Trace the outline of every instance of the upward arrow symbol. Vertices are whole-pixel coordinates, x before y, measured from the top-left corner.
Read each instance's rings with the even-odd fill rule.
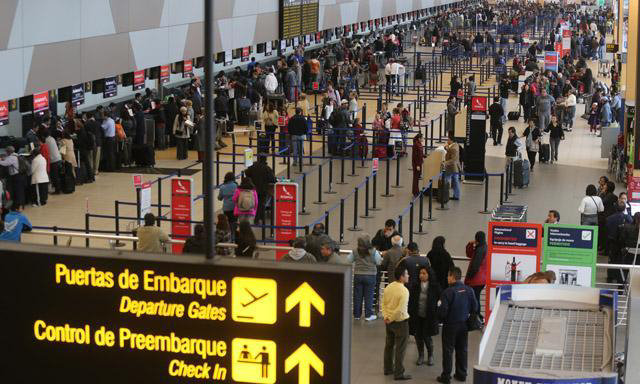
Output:
[[[285,373],[288,373],[297,366],[299,366],[298,379],[298,384],[310,384],[311,366],[322,377],[324,373],[324,362],[305,344],[303,344],[285,360]]]
[[[308,283],[304,282],[290,295],[286,298],[285,307],[286,313],[288,313],[299,304],[300,308],[299,313],[299,327],[310,327],[311,319],[311,308],[312,304],[320,314],[324,315],[325,311],[325,302],[322,298]]]

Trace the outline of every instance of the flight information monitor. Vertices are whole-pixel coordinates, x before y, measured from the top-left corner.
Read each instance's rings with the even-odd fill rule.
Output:
[[[280,39],[288,39],[304,35],[316,33],[318,31],[319,17],[319,0],[280,0]]]

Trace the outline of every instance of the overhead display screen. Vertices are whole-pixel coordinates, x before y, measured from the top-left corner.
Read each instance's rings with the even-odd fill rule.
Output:
[[[6,332],[0,333],[0,343],[5,351],[3,360],[7,367],[28,367],[37,364],[37,369],[6,369],[0,371],[0,382],[7,383],[207,383],[343,383],[349,381],[351,326],[349,312],[352,281],[350,268],[336,265],[305,265],[252,260],[234,260],[206,261],[201,257],[158,255],[144,255],[122,252],[65,249],[7,244],[0,251],[6,270],[11,272],[0,280],[0,312]]]
[[[288,39],[304,35],[313,34],[318,31],[319,17],[319,0],[280,0],[280,39]]]

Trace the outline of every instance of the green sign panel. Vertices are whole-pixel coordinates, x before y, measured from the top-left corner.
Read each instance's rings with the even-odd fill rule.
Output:
[[[598,226],[584,226],[557,224],[544,224],[544,233],[542,267],[543,271],[551,270],[555,272],[557,284],[594,287],[596,270]]]

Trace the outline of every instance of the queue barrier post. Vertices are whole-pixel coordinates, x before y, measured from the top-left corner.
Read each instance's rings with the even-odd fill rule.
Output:
[[[386,177],[385,194],[381,195],[383,197],[390,197],[394,196],[394,195],[390,193],[390,159],[391,158],[387,157],[386,162]]]
[[[342,197],[340,200],[340,219],[339,228],[340,240],[337,244],[343,245],[348,244],[348,243],[344,241],[344,200]]]
[[[119,205],[119,201],[115,199],[114,204],[114,213],[115,219],[114,217],[115,231],[115,235],[118,236],[120,235],[120,222]],[[122,246],[119,244],[121,244],[119,240],[117,240],[115,244],[117,245],[115,246]]]
[[[232,138],[234,138],[232,145],[232,152],[233,150],[232,157],[232,171],[235,176],[236,172],[236,150],[235,135],[232,134]],[[178,172],[178,173],[180,177],[180,169]]]
[[[489,176],[486,172],[486,170],[485,169],[484,186],[484,208],[481,212],[480,210],[479,213],[484,214],[488,214],[492,213],[488,210],[488,201],[489,181]]]
[[[381,209],[377,207],[377,176],[378,172],[376,171],[374,172],[373,173],[373,181],[372,200],[372,207],[369,209],[372,211],[378,211]]]
[[[414,227],[414,201],[410,201],[409,224],[409,241],[413,243]]]
[[[158,204],[157,209],[157,224],[159,227],[161,223],[162,209],[162,179],[158,177],[157,188],[157,200]]]
[[[427,232],[423,230],[424,212],[424,194],[426,189],[422,189],[420,192],[419,199],[418,226],[418,230],[414,232],[413,233],[417,235],[422,235],[427,234]]]
[[[216,172],[215,170],[216,176],[216,185],[220,185],[220,151],[216,151]],[[273,169],[275,170],[275,166]]]
[[[351,147],[352,155],[351,160],[351,174],[347,175],[351,177],[359,176],[355,173],[356,153],[358,148],[357,147],[354,142]]]
[[[429,191],[428,210],[428,217],[424,220],[429,222],[433,221],[436,221],[432,214],[433,206],[433,184],[434,183],[430,182]]]
[[[333,157],[330,157],[329,160],[329,182],[328,180],[329,187],[327,191],[324,191],[324,193],[329,194],[336,194],[337,192],[332,190],[333,180]]]
[[[85,213],[85,233],[88,234],[90,233],[90,215],[89,213]],[[88,248],[90,247],[90,240],[88,236],[85,240],[85,247]]]
[[[400,155],[396,154],[396,173],[395,182],[396,184],[391,187],[393,188],[403,188],[402,184],[401,186],[400,183]]]
[[[291,160],[290,156],[286,155],[284,160],[286,161],[287,171],[287,179],[291,180]]]
[[[306,211],[306,173],[302,173],[302,207],[300,212],[298,213],[301,215],[309,215],[309,212]]]
[[[328,234],[329,234],[330,218],[330,211],[325,211],[325,224],[324,222],[325,229],[325,233]]]
[[[337,184],[342,185],[347,184],[344,180],[345,173],[344,175],[345,169],[345,159],[343,155],[341,158],[341,166],[340,181],[335,184]]]
[[[56,246],[58,245],[58,237],[59,236],[55,235],[53,237],[53,245]],[[53,226],[53,232],[57,232],[58,231],[58,227],[57,226]]]
[[[362,217],[360,218],[372,218],[373,216],[369,214],[370,209],[369,205],[370,201],[370,196],[369,198],[370,193],[370,189],[369,184],[370,178],[368,175],[365,179],[365,214],[360,216]]]
[[[353,219],[353,226],[347,229],[350,231],[359,231],[363,230],[358,226],[358,218],[359,190],[359,186],[356,186],[354,190],[354,198]]]
[[[314,202],[314,204],[322,205],[327,203],[322,200],[322,193],[323,173],[322,171],[323,167],[323,163],[318,164],[318,182],[317,197],[317,201]]]
[[[506,198],[506,195],[504,195],[504,182],[505,180],[504,173],[501,173],[500,176],[500,193],[499,200],[501,206],[504,202],[503,197]]]

